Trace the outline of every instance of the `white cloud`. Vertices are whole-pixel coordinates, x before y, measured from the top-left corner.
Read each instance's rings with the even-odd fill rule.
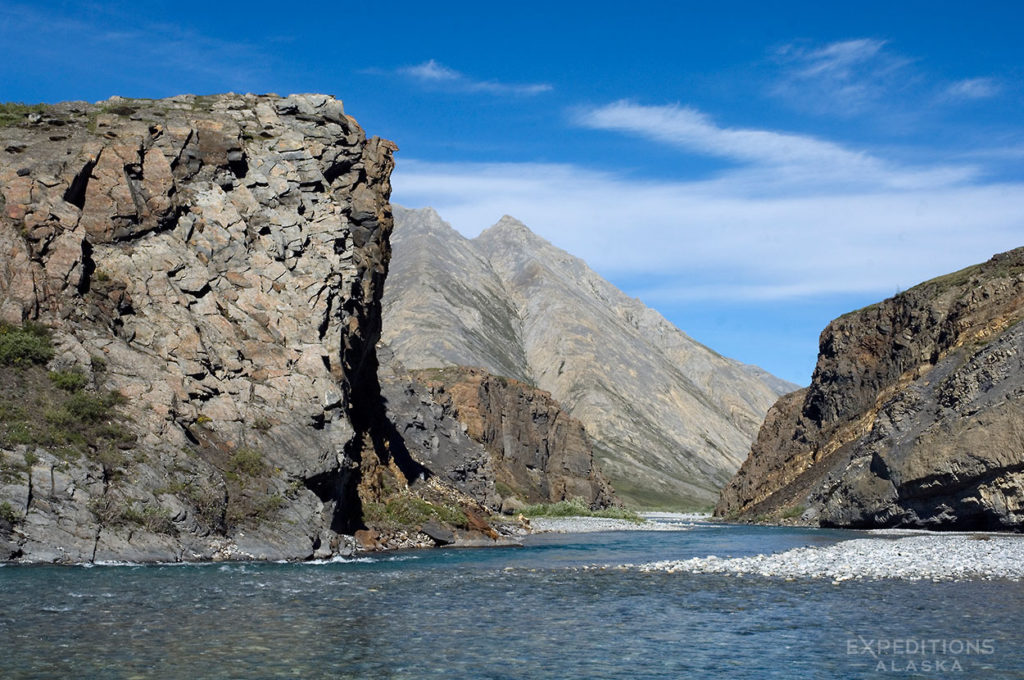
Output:
[[[399,69],[398,73],[410,77],[426,86],[443,87],[459,91],[482,92],[499,95],[514,96],[530,96],[547,92],[553,89],[550,84],[523,84],[505,83],[492,80],[475,80],[460,72],[443,65],[432,59],[424,63]]]
[[[991,78],[975,78],[958,81],[950,85],[946,90],[946,95],[952,99],[981,99],[990,98],[998,95],[1001,91],[1001,87],[997,81]]]
[[[810,191],[833,185],[905,188],[959,183],[968,179],[977,172],[969,165],[920,168],[906,167],[886,161],[867,153],[849,149],[837,144],[810,136],[748,128],[727,128],[718,126],[706,115],[694,109],[680,106],[645,106],[626,101],[620,101],[612,104],[579,112],[574,119],[577,124],[590,128],[630,133],[675,146],[687,151],[731,160],[748,165],[745,175],[749,183],[775,192],[781,184],[788,184],[791,190]]]
[[[862,38],[831,43],[818,48],[795,44],[787,45],[778,50],[775,55],[783,66],[783,71],[772,91],[800,108],[833,115],[852,116],[880,103],[895,89],[903,89],[917,77],[907,68],[912,61],[886,50],[886,41],[868,38]]]
[[[797,70],[802,77],[816,77],[824,75],[834,79],[848,79],[852,77],[856,68],[876,58],[885,45],[884,41],[869,39],[857,39],[832,43],[821,48],[808,50],[791,45],[785,47],[781,52],[784,56],[790,56],[802,64]]]
[[[404,73],[418,79],[428,81],[458,81],[464,78],[460,73],[444,66],[432,59],[416,66],[400,69],[400,72]]]
[[[411,207],[432,206],[465,235],[473,236],[507,213],[516,217],[556,245],[584,259],[603,275],[623,280],[658,280],[657,286],[626,290],[650,303],[685,300],[768,300],[843,293],[869,293],[884,297],[920,281],[988,258],[993,253],[1024,245],[1024,184],[935,186],[901,190],[885,189],[838,191],[816,195],[752,195],[740,173],[710,181],[682,182],[649,181],[562,164],[437,164],[401,159],[393,180],[394,202]]]

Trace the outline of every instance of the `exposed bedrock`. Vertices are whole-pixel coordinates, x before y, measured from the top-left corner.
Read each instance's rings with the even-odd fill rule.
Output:
[[[990,261],[919,285],[892,298],[833,320],[821,335],[818,362],[810,388],[782,397],[769,413],[749,456],[723,493],[715,512],[726,517],[777,519],[781,517],[829,526],[866,527],[910,526],[943,529],[1022,529],[1024,520],[1024,344],[1024,248],[994,256]]]
[[[346,551],[350,532],[362,525],[361,506],[389,477],[403,483],[423,472],[410,458],[391,454],[392,429],[386,421],[377,380],[375,346],[381,331],[380,298],[390,256],[392,142],[367,137],[338,100],[325,95],[223,95],[149,100],[112,99],[98,104],[64,103],[0,132],[0,317],[10,330],[35,320],[49,327],[54,356],[47,366],[4,366],[6,409],[0,426],[1,498],[5,505],[4,557],[38,561],[84,561],[110,559],[300,558]],[[72,435],[79,423],[56,417],[68,410],[60,391],[40,388],[48,372],[82,374],[86,383],[64,382],[79,403],[117,393],[124,402],[100,416],[126,436],[74,443]]]

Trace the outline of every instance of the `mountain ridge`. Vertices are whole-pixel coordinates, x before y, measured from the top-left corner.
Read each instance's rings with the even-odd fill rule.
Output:
[[[555,247],[514,217],[506,216],[471,240],[457,233],[432,209],[411,210],[394,205],[396,224],[390,286],[385,292],[383,338],[409,368],[438,368],[450,365],[478,366],[492,373],[524,380],[550,392],[569,412],[585,423],[604,471],[619,494],[635,504],[696,507],[715,502],[719,488],[738,467],[762,417],[779,392],[753,370],[696,342],[657,313],[607,282],[581,260]],[[483,330],[501,320],[504,330],[498,342],[479,343]]]

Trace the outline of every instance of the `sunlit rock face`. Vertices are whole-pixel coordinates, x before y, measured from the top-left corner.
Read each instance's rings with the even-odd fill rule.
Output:
[[[910,526],[939,529],[1008,528],[1020,530],[1024,523],[1024,327],[1024,254],[1023,248],[994,256],[990,261],[919,285],[892,298],[833,320],[821,335],[818,363],[810,387],[780,399],[770,412],[748,459],[722,494],[717,514],[744,518],[791,518],[795,521],[833,526],[864,527]]]
[[[127,437],[83,443],[84,456],[52,442],[24,442],[6,432],[0,446],[5,471],[0,492],[17,521],[5,531],[6,556],[47,562],[116,559],[298,558],[336,553],[360,520],[360,495],[372,494],[375,466],[402,467],[389,458],[382,428],[375,345],[380,335],[380,298],[390,256],[392,142],[367,137],[338,100],[325,95],[221,96],[58,104],[0,131],[0,317],[13,326],[35,320],[49,327],[56,355],[47,369],[86,375],[84,394],[119,393],[125,402],[110,412]]]

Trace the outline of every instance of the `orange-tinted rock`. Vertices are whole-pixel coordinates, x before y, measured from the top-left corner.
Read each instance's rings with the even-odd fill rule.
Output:
[[[479,369],[455,367],[447,369],[413,371],[414,375],[427,386],[435,402],[451,410],[452,415],[464,425],[469,436],[482,444],[491,455],[496,483],[502,495],[516,497],[530,503],[544,503],[577,498],[594,508],[610,506],[616,502],[612,489],[595,464],[590,441],[581,423],[564,412],[548,393],[516,380],[494,376]]]

